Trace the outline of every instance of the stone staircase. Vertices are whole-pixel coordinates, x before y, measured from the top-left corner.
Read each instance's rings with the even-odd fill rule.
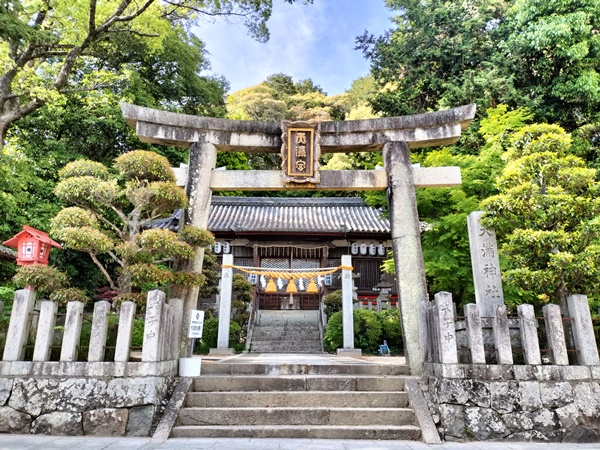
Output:
[[[290,438],[420,440],[421,434],[414,412],[408,405],[408,397],[404,384],[409,369],[406,365],[386,364],[370,364],[357,360],[356,364],[291,364],[236,364],[203,362],[202,375],[195,379],[171,433],[171,437]]]
[[[290,310],[272,311],[259,311],[253,330],[250,351],[258,353],[319,353],[323,351],[318,322],[319,318],[318,311],[306,310]]]

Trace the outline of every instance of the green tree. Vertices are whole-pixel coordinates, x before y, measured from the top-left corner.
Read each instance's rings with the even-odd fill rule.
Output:
[[[268,40],[267,21],[271,14],[273,0],[184,0],[173,2],[118,0],[79,2],[62,2],[56,1],[38,2],[31,0],[9,0],[0,6],[0,22],[3,26],[0,35],[0,146],[4,141],[8,128],[17,121],[27,116],[47,104],[61,101],[63,93],[74,90],[97,90],[118,80],[119,76],[105,67],[105,63],[116,53],[123,48],[122,43],[134,41],[139,37],[144,37],[139,42],[146,46],[150,52],[160,51],[166,44],[165,38],[172,29],[180,26],[187,27],[201,17],[230,16],[241,17],[253,37],[261,41]],[[80,70],[82,62],[95,69],[89,72]],[[291,4],[295,0],[285,0]]]
[[[80,160],[69,163],[59,172],[60,180],[54,192],[59,199],[76,206],[65,208],[58,213],[51,223],[51,234],[67,248],[88,253],[105,277],[111,288],[117,292],[122,299],[131,297],[133,290],[140,290],[173,284],[190,285],[199,285],[203,283],[202,275],[172,271],[166,264],[174,259],[188,259],[193,256],[195,247],[208,245],[213,241],[210,233],[188,226],[179,234],[163,229],[145,229],[156,219],[170,214],[174,209],[185,207],[187,201],[184,192],[174,184],[174,176],[165,157],[146,151],[134,151],[125,154],[116,159],[114,166],[115,176],[102,164],[87,160]],[[98,255],[107,255],[108,259],[104,263]]]
[[[569,131],[583,124],[598,121],[600,101],[600,4],[599,0],[550,0],[542,2],[535,0],[519,0],[507,11],[506,26],[510,33],[503,43],[501,55],[498,62],[503,64],[505,73],[512,75],[521,102],[535,112],[538,120],[559,123]]]
[[[416,1],[412,0],[387,0],[386,5],[398,14],[393,20],[396,27],[379,38],[367,33],[357,39],[357,46],[371,63],[371,73],[379,90],[372,100],[374,109],[388,115],[404,115],[474,102],[483,107],[494,106],[499,99],[504,99],[511,90],[510,77],[499,71],[490,58],[495,54],[503,32],[502,24],[509,1],[476,0],[467,2],[449,2],[441,0]]]
[[[584,160],[569,153],[571,148],[571,136],[557,125],[535,124],[523,128],[515,134],[504,157],[507,164],[497,182],[499,194],[486,199],[482,204],[486,212],[483,224],[497,231],[502,240],[501,253],[506,259],[508,268],[504,272],[505,282],[538,294],[540,304],[552,299],[560,304],[562,311],[566,313],[566,297],[573,292],[597,296],[600,289],[600,220],[600,184],[596,179],[596,169],[587,168]]]

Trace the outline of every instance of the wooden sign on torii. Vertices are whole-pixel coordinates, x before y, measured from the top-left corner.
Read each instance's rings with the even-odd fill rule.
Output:
[[[420,236],[420,226],[417,210],[415,187],[453,187],[461,184],[460,168],[456,167],[439,167],[429,168],[413,167],[410,160],[410,149],[454,144],[474,117],[476,108],[473,104],[436,112],[407,116],[349,121],[320,122],[320,149],[322,153],[382,151],[385,170],[320,170],[318,182],[293,183],[285,179],[279,170],[224,171],[215,169],[217,151],[259,152],[280,153],[282,145],[282,127],[281,123],[243,121],[202,117],[173,113],[126,104],[121,104],[123,115],[143,142],[191,148],[186,188],[189,201],[183,223],[207,229],[212,191],[241,191],[307,189],[330,190],[389,190],[389,211],[406,358],[414,375],[421,374],[424,356],[419,321],[419,304],[428,300]],[[185,302],[185,321],[197,302],[198,288],[185,288],[179,295]],[[200,272],[202,268],[203,249],[190,263],[188,270]]]

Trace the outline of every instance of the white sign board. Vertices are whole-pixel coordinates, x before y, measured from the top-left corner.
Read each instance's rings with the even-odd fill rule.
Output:
[[[204,321],[204,315],[205,315],[204,311],[198,310],[192,310],[191,313],[190,323],[188,337],[191,338],[200,338],[202,337]]]

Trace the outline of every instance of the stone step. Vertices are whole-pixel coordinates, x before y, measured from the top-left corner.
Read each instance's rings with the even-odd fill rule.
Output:
[[[359,439],[382,440],[421,440],[421,431],[419,427],[412,425],[374,425],[340,426],[296,425],[273,425],[269,426],[257,425],[232,425],[230,426],[177,426],[172,429],[171,437],[183,438],[206,437],[241,438],[287,438],[292,439],[296,438],[317,439]]]
[[[190,392],[186,399],[186,407],[219,408],[253,407],[257,408],[278,407],[312,407],[316,405],[320,407],[339,408],[404,408],[408,407],[408,394],[404,392],[328,392],[292,391],[290,392]]]
[[[218,425],[225,424],[248,425],[345,425],[367,424],[388,425],[416,425],[416,420],[413,410],[406,408],[334,408],[312,407],[226,408],[212,408],[186,407],[180,411],[178,418],[178,425]]]
[[[313,340],[320,340],[320,334],[318,330],[314,331],[310,331],[306,330],[305,331],[278,333],[273,333],[262,330],[254,330],[252,337],[252,341],[275,341],[292,340],[296,341]]]
[[[366,363],[346,364],[261,364],[257,363],[241,364],[221,362],[216,362],[202,361],[202,374],[201,378],[205,375],[300,375],[393,375],[397,376],[402,375],[410,375],[410,369],[408,365],[391,363],[383,364],[370,364]],[[388,358],[392,360],[395,358]]]
[[[304,326],[302,327],[298,326],[293,327],[255,327],[253,333],[259,333],[271,335],[275,336],[287,334],[295,334],[304,332],[315,333],[319,332],[319,326]]]
[[[323,353],[321,342],[320,340],[296,341],[254,341],[253,339],[250,349],[251,352],[256,353]]]
[[[273,325],[300,324],[307,323],[318,324],[319,316],[318,311],[312,311],[303,310],[299,311],[259,311],[258,317],[256,323],[257,326]]]
[[[194,392],[203,392],[260,391],[404,391],[404,376],[372,376],[350,375],[300,375],[278,376],[267,375],[263,376],[258,375],[238,376],[203,375],[194,379]]]

